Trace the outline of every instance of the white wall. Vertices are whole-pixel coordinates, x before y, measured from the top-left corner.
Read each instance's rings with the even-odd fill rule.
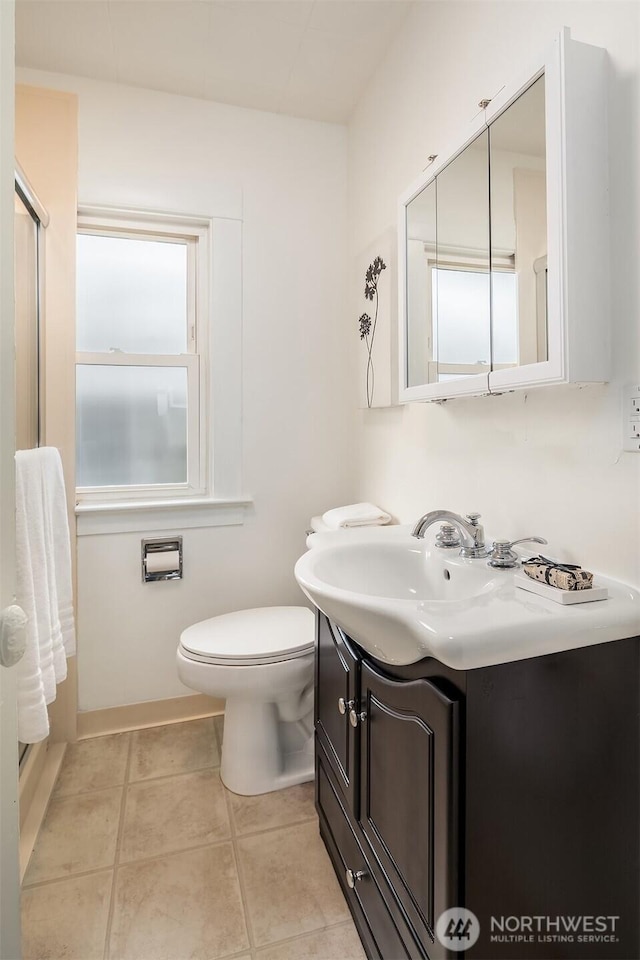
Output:
[[[176,679],[174,659],[179,632],[191,622],[237,608],[305,602],[293,578],[293,563],[304,550],[304,532],[312,515],[349,499],[351,492],[346,387],[349,371],[343,343],[346,236],[346,129],[340,126],[300,120],[203,101],[36,71],[20,71],[21,81],[73,91],[79,94],[79,202],[111,204],[213,216],[234,216],[241,202],[243,222],[243,334],[244,488],[256,501],[243,526],[184,530],[184,581],[144,585],[140,584],[140,538],[143,534],[87,536],[79,539],[79,706],[83,711],[189,693]]]
[[[572,27],[574,38],[608,48],[610,60],[609,116],[610,176],[614,381],[608,386],[560,387],[494,397],[357,412],[358,498],[375,500],[403,521],[411,521],[429,509],[481,510],[488,532],[499,538],[541,534],[567,557],[630,582],[640,583],[640,455],[621,452],[621,384],[637,379],[640,369],[638,346],[638,185],[638,5],[634,3],[530,2],[417,2],[357,107],[349,129],[350,257],[395,221],[397,197],[425,166],[428,155],[445,148],[477,111],[478,101],[520,76],[523,66],[544,51],[564,24]],[[351,339],[353,354],[360,348],[354,319]]]

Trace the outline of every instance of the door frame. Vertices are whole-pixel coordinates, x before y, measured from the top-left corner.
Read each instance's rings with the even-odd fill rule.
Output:
[[[14,155],[14,98],[15,76],[14,53],[15,19],[14,0],[2,0],[0,6],[0,186],[0,609],[13,602],[15,591],[15,466],[14,329],[14,268],[13,233],[15,176]],[[16,669],[0,667],[0,850],[0,959],[5,960],[19,960],[21,955],[20,936],[20,912],[18,800],[18,749],[16,703]]]

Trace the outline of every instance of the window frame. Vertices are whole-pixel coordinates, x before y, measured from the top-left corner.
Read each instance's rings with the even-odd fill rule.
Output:
[[[76,351],[76,368],[81,365],[139,366],[185,368],[187,373],[187,481],[180,484],[159,484],[77,487],[76,496],[78,504],[117,504],[121,502],[161,502],[203,497],[209,490],[211,479],[209,467],[209,362],[210,338],[209,269],[211,253],[211,220],[153,212],[91,207],[78,210],[77,233],[161,242],[181,242],[187,246],[187,352],[180,354],[157,354],[109,353]]]

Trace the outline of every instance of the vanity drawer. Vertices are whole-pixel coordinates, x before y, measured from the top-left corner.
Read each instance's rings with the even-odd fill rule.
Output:
[[[348,819],[341,793],[334,785],[331,775],[326,768],[326,756],[319,748],[316,786],[321,828],[321,832],[346,898],[352,911],[368,956],[374,960],[422,960],[426,956],[406,931],[403,938],[386,904],[377,879],[360,846]],[[347,870],[363,873],[351,889],[347,882]]]

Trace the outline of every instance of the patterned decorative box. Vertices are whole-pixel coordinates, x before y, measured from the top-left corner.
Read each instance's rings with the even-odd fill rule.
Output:
[[[534,580],[562,590],[572,591],[587,590],[592,588],[593,580],[593,574],[583,569],[578,565],[567,564],[551,560],[541,555],[522,562],[522,570],[530,578]]]

